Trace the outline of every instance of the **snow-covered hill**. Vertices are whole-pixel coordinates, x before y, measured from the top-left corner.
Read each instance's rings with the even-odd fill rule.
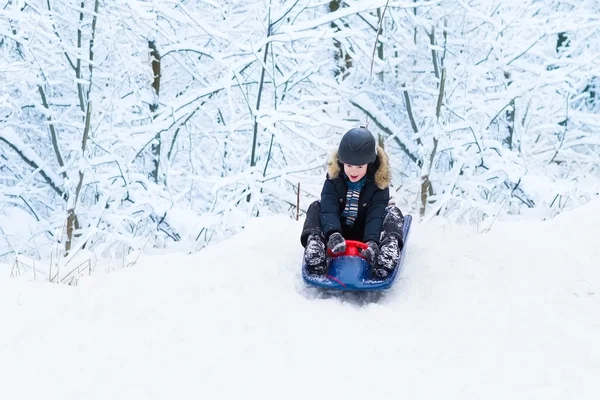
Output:
[[[299,268],[302,250],[298,239],[301,223],[280,216],[256,220],[242,234],[190,256],[168,255],[142,258],[135,267],[83,279],[77,287],[0,279],[0,398],[12,399],[129,399],[485,399],[600,399],[600,250],[597,231],[600,224],[600,201],[545,222],[497,223],[488,235],[468,235],[460,230],[413,224],[405,266],[393,290],[375,303],[350,296],[323,297],[303,284]]]

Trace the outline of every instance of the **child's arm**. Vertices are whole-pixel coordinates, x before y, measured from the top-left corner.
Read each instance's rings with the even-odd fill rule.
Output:
[[[377,190],[374,194],[370,203],[367,208],[366,219],[363,240],[365,243],[371,240],[379,244],[380,235],[382,230],[384,213],[390,199],[389,188],[381,190]]]
[[[321,211],[320,218],[322,230],[326,241],[329,239],[330,235],[336,232],[342,233],[340,217],[340,205],[339,196],[332,180],[326,178],[321,194]]]

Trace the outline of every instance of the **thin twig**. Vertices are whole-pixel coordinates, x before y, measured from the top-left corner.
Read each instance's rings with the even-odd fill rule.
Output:
[[[298,182],[297,187],[297,196],[296,213],[296,221],[300,220],[299,219],[300,201],[300,182]]]
[[[380,19],[379,17],[378,25],[375,42],[374,43],[372,54],[370,69],[370,76],[372,76],[372,74],[374,63],[374,59],[375,53],[379,39],[379,36],[382,29],[382,25],[386,10],[387,10],[389,2],[389,0],[387,0],[384,9]]]

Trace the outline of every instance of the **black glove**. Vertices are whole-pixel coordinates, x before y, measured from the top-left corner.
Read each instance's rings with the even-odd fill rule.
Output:
[[[330,250],[335,254],[337,254],[345,252],[346,248],[346,242],[345,240],[341,234],[337,232],[336,232],[331,235],[330,236],[327,245]]]
[[[369,241],[366,244],[369,246],[365,249],[361,249],[361,254],[367,261],[372,267],[374,267],[376,263],[378,255],[380,250],[378,244],[373,241]]]

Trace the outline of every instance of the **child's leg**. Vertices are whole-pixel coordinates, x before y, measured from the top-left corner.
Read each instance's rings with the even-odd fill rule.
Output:
[[[389,205],[386,209],[383,222],[383,226],[380,243],[380,250],[377,264],[373,271],[375,276],[382,278],[387,277],[394,269],[397,265],[400,253],[403,246],[402,228],[403,226],[403,216],[399,208],[394,205]]]
[[[392,204],[387,206],[385,212],[382,227],[381,241],[383,242],[384,240],[394,238],[397,242],[400,249],[403,247],[403,221],[404,217],[400,209],[396,205]]]
[[[325,245],[320,223],[320,205],[319,201],[315,201],[309,206],[301,235],[301,243],[305,249],[304,256],[304,260],[306,264],[308,272],[314,274],[324,274],[327,268],[326,261],[326,252]]]
[[[323,236],[320,221],[320,201],[315,201],[311,203],[307,211],[306,216],[300,238],[302,246],[305,247],[307,246],[308,239],[310,235]]]

